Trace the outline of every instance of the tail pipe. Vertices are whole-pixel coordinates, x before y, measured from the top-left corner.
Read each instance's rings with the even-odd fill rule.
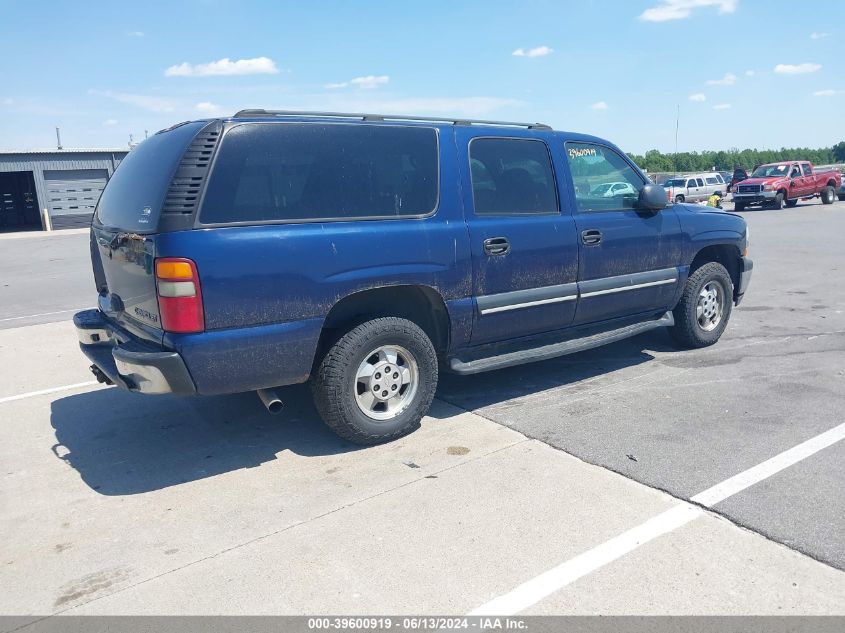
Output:
[[[270,414],[277,414],[281,412],[283,408],[283,403],[275,391],[267,389],[260,389],[256,391],[259,398]]]

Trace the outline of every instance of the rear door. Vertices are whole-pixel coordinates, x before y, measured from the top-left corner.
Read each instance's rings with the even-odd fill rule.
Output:
[[[157,235],[166,199],[170,199],[171,182],[189,145],[206,123],[196,121],[154,135],[134,148],[121,163],[104,189],[98,204],[91,230],[91,255],[98,295],[98,305],[101,310],[137,336],[156,342],[161,340],[162,334],[154,271]]]
[[[678,265],[681,260],[682,234],[677,215],[671,206],[656,213],[638,211],[635,207],[639,192],[647,181],[620,152],[608,146],[587,142],[567,142],[565,148],[571,174],[575,183],[585,181],[587,186],[574,188],[573,205],[575,222],[579,236],[579,262],[578,283],[580,296],[573,324],[584,324],[663,311],[671,307],[679,279]],[[597,197],[589,194],[601,181],[627,181],[635,192],[613,197]]]
[[[476,307],[471,343],[480,344],[560,329],[572,323],[577,301],[577,244],[574,220],[568,212],[561,212],[556,183],[557,178],[547,135],[526,131],[479,130],[468,127],[455,129],[462,175],[465,215],[468,227],[473,268],[473,291]]]

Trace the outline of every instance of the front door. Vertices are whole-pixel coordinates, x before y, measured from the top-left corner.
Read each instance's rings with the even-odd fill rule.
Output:
[[[679,221],[672,206],[657,212],[638,211],[636,204],[639,192],[647,182],[616,149],[594,143],[567,142],[565,148],[573,181],[589,183],[574,192],[574,217],[579,236],[579,302],[573,324],[583,324],[668,310],[675,296],[679,281],[679,265],[682,254],[682,235]],[[628,182],[633,192],[617,196],[598,196],[590,194],[603,182]]]
[[[481,344],[561,329],[572,323],[577,301],[578,248],[574,221],[570,213],[561,211],[552,154],[545,135],[530,130],[509,132],[458,127],[455,132],[462,175],[465,214],[471,243],[475,312],[471,343]]]

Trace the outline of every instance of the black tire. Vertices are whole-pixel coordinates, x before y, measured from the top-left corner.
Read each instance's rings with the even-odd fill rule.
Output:
[[[778,210],[782,209],[784,205],[785,196],[782,192],[778,192],[772,204],[772,208]]]
[[[790,200],[786,200],[785,205],[786,207],[791,208],[795,207],[798,203],[798,199],[788,199]]]
[[[422,417],[427,414],[434,396],[438,380],[438,359],[435,349],[427,335],[414,322],[394,317],[383,317],[368,321],[348,331],[335,342],[322,359],[311,381],[312,392],[316,408],[326,424],[341,437],[357,444],[370,445],[386,442],[403,436],[418,428]],[[367,355],[384,345],[399,346],[408,352],[416,363],[418,382],[415,394],[402,410],[389,420],[375,420],[365,414],[356,399],[356,374],[359,366],[367,359]]]
[[[838,197],[839,201],[845,201],[845,194],[839,194]]]
[[[675,202],[678,203],[684,203],[685,199],[686,198],[682,195],[679,195],[675,197]]]
[[[669,329],[671,337],[681,346],[687,348],[700,348],[715,344],[725,330],[731,314],[733,303],[733,286],[730,276],[724,266],[715,262],[710,262],[700,267],[687,279],[681,299],[673,311],[675,325]],[[704,288],[711,283],[720,284],[722,292],[722,305],[721,318],[712,330],[706,331],[699,322],[697,315],[699,296]]]
[[[828,186],[821,192],[821,197],[822,203],[828,205],[833,203],[836,196],[834,187]]]
[[[745,203],[738,202],[734,202],[734,210],[740,212],[744,211],[746,207]]]

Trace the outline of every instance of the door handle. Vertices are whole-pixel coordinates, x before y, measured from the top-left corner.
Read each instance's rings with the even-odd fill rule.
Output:
[[[503,237],[497,237],[484,240],[483,245],[485,254],[491,256],[500,256],[505,255],[509,252],[510,246],[508,240]]]
[[[582,231],[581,236],[583,244],[588,245],[597,245],[601,243],[602,239],[602,233],[598,230],[592,229],[594,230],[588,230]]]

